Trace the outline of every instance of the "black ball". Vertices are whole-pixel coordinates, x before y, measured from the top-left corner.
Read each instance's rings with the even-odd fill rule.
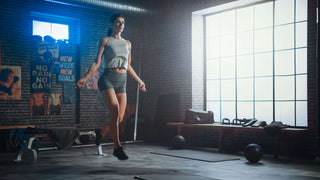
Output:
[[[171,144],[174,149],[183,149],[185,147],[186,143],[185,139],[184,137],[180,135],[177,135],[173,137]]]
[[[261,160],[262,156],[263,156],[263,152],[261,147],[257,144],[251,144],[247,145],[244,152],[245,156],[245,157],[248,161],[252,163],[256,163]]]

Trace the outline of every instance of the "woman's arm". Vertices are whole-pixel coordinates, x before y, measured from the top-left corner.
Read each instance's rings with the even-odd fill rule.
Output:
[[[129,74],[134,80],[138,82],[139,86],[139,89],[145,92],[146,92],[146,88],[144,83],[138,76],[135,72],[131,65],[129,63],[128,68],[128,70],[127,70]]]
[[[97,55],[95,60],[92,64],[89,70],[84,77],[80,79],[77,83],[77,87],[82,88],[80,87],[84,87],[87,81],[97,70],[100,67],[101,61],[102,56],[105,49],[105,47],[108,43],[108,39],[106,38],[101,38],[101,40],[99,42]]]
[[[130,76],[136,81],[137,81],[139,85],[139,89],[145,92],[146,92],[146,88],[144,83],[139,77],[134,70],[131,65],[131,45],[130,41],[127,40],[128,44],[129,44],[129,48],[128,63],[128,67],[127,71]]]

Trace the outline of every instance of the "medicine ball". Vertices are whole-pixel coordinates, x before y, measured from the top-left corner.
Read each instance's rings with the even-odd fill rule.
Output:
[[[257,144],[250,144],[246,146],[244,153],[245,157],[248,161],[252,163],[256,163],[261,160],[262,156],[263,156],[263,152],[261,147]]]
[[[175,149],[183,149],[185,147],[186,143],[185,139],[184,137],[180,135],[175,135],[177,136],[174,136],[171,142],[172,147]]]

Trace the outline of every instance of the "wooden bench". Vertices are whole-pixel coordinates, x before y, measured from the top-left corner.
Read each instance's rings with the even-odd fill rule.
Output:
[[[177,132],[178,136],[183,134],[183,129],[188,128],[196,128],[213,129],[218,131],[219,133],[219,140],[218,147],[219,151],[221,151],[223,147],[223,141],[226,137],[230,138],[232,144],[233,144],[235,136],[236,136],[237,132],[255,132],[260,133],[263,131],[263,127],[244,127],[240,125],[226,125],[218,123],[208,124],[186,124],[182,122],[169,122],[168,121],[167,126],[175,127],[177,128]],[[294,138],[290,138],[298,134],[299,135],[305,134],[308,130],[309,129],[299,128],[285,128],[280,131],[280,133],[275,136],[274,137],[274,157],[277,158],[278,156],[279,146],[279,142],[283,140],[288,142],[286,143],[288,143],[293,140],[294,140]]]
[[[11,126],[0,126],[0,130],[7,130],[17,128],[29,128],[27,127],[35,128],[35,125],[13,125]]]

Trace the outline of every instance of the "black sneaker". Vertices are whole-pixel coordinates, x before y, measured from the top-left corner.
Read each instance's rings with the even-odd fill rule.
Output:
[[[103,137],[100,133],[100,129],[96,129],[95,131],[96,137],[95,142],[98,147],[101,143],[103,139]]]
[[[128,157],[123,150],[123,148],[121,147],[116,148],[118,149],[114,149],[113,155],[115,156],[120,160],[127,160],[128,158]]]

